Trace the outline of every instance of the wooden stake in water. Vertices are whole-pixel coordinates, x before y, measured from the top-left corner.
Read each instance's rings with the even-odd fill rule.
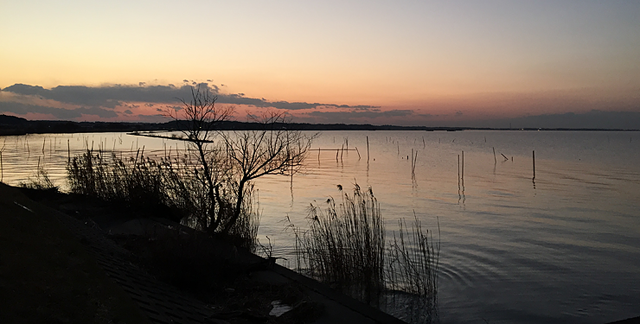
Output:
[[[411,158],[411,176],[415,178],[416,176],[416,165],[418,161],[418,152],[416,149],[416,155],[412,157]],[[413,152],[410,154],[413,155]]]
[[[464,151],[462,151],[462,159],[461,170],[461,174],[462,184],[464,188]]]
[[[535,150],[533,150],[532,153],[533,169],[533,176],[532,181],[535,181],[535,176],[536,178],[535,171]]]
[[[494,162],[495,165],[497,162],[496,154],[495,149],[495,147],[493,147]]]
[[[457,158],[457,166],[458,178],[457,176],[458,180],[458,190],[460,190],[460,155],[458,155]]]
[[[412,175],[412,179],[415,179],[415,170],[417,159],[417,157],[418,153],[416,149],[415,154],[415,156],[412,148],[412,150],[412,159],[411,164],[412,172],[411,170]]]
[[[366,136],[367,150],[367,160],[368,162],[370,157],[369,150],[369,140],[368,136]]]

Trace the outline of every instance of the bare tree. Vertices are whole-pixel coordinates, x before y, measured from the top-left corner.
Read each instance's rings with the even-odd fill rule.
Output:
[[[236,188],[236,197],[232,215],[228,222],[222,225],[222,231],[227,231],[237,220],[242,210],[241,206],[244,199],[245,188],[249,182],[259,177],[270,174],[282,174],[291,175],[298,172],[310,148],[314,135],[308,136],[299,131],[287,130],[284,126],[287,121],[285,114],[274,112],[267,112],[260,118],[254,118],[259,129],[247,131],[240,131],[223,134],[227,156],[233,163],[232,175]]]
[[[308,136],[299,131],[287,130],[284,126],[286,115],[281,113],[268,112],[260,118],[252,117],[256,124],[256,129],[247,131],[221,132],[217,127],[218,123],[229,120],[234,111],[233,107],[222,107],[215,104],[218,97],[211,93],[206,85],[191,88],[191,101],[181,100],[185,109],[169,114],[174,118],[185,135],[187,141],[191,143],[197,156],[198,167],[194,173],[201,183],[208,202],[205,215],[198,220],[200,228],[211,233],[228,234],[246,210],[251,201],[250,196],[253,189],[252,180],[268,174],[292,174],[298,172],[306,156],[315,135]],[[218,144],[213,141],[217,134],[222,139]]]
[[[200,84],[195,87],[191,87],[191,100],[178,99],[183,103],[183,110],[170,112],[170,116],[177,122],[179,127],[185,135],[187,141],[191,143],[196,152],[198,165],[203,168],[200,175],[197,168],[195,174],[205,192],[208,204],[202,204],[207,212],[199,220],[201,229],[215,230],[219,221],[216,210],[221,199],[218,192],[220,176],[218,149],[214,144],[212,138],[216,130],[217,123],[227,121],[234,112],[233,106],[222,107],[216,104],[217,96],[211,92],[206,84]]]

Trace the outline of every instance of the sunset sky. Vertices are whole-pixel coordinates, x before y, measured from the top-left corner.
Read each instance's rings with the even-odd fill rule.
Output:
[[[258,113],[265,109],[285,110],[297,122],[473,126],[507,127],[504,120],[551,119],[555,116],[606,114],[627,120],[640,116],[640,1],[244,1],[119,1],[24,1],[0,0],[0,113],[35,119],[163,121],[162,112],[180,104],[175,98],[188,99],[188,86],[205,83],[219,95],[219,104],[236,106],[236,119],[243,120],[247,112]]]

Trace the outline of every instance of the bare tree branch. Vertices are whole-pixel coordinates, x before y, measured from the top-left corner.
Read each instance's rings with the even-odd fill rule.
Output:
[[[250,115],[249,118],[259,122],[261,126],[259,130],[230,132],[217,132],[216,123],[229,120],[234,111],[233,107],[222,107],[215,104],[217,97],[209,91],[208,87],[191,87],[191,99],[188,101],[180,99],[184,107],[180,112],[174,111],[169,114],[175,120],[195,150],[202,177],[201,181],[205,188],[208,211],[206,217],[200,220],[201,228],[213,233],[227,233],[232,229],[247,206],[246,199],[253,189],[252,180],[270,174],[295,174],[300,168],[316,135],[308,136],[299,131],[292,131],[284,128],[287,119],[285,114],[269,111],[259,117]],[[214,142],[214,133],[223,139],[219,144]]]

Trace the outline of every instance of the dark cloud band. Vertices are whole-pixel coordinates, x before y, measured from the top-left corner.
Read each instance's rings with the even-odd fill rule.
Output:
[[[34,105],[12,102],[4,102],[0,101],[0,112],[8,112],[22,115],[30,113],[48,114],[53,116],[56,118],[64,120],[68,120],[81,117],[84,115],[91,115],[98,116],[102,118],[113,118],[118,116],[117,113],[112,110],[95,107],[85,108],[67,109]]]
[[[1,90],[21,95],[36,96],[46,99],[55,100],[64,103],[112,109],[125,102],[170,103],[175,103],[183,99],[188,100],[191,95],[191,85],[185,85],[178,87],[171,85],[146,85],[142,83],[138,85],[111,85],[95,87],[79,86],[58,86],[50,89],[46,89],[42,87],[23,84],[15,84]],[[249,105],[259,107],[270,107],[288,110],[297,110],[318,108],[323,107],[362,110],[377,109],[379,106],[359,105],[354,106],[333,104],[278,101],[272,102],[262,98],[255,98],[245,97],[243,93],[235,94],[221,94],[218,86],[204,83],[194,85],[200,87],[205,87],[212,93],[218,95],[218,103]]]

